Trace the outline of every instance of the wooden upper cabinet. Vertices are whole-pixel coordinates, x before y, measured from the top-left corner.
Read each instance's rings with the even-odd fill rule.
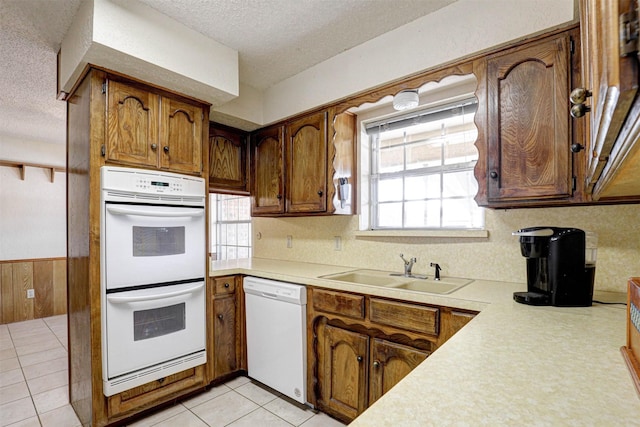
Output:
[[[355,204],[357,187],[355,115],[348,113],[335,114],[334,109],[330,108],[259,130],[251,135],[251,178],[252,216],[292,216],[346,214],[354,214],[357,210]],[[341,193],[338,188],[340,184],[350,189]]]
[[[488,202],[569,198],[572,194],[571,134],[568,98],[571,78],[571,42],[569,34],[565,33],[489,56],[487,60],[487,180]]]
[[[215,123],[211,123],[209,133],[209,191],[238,194],[248,194],[249,190],[248,186],[247,165],[247,133],[240,130],[231,128]]]
[[[158,161],[158,130],[159,96],[139,88],[115,81],[110,81],[109,85],[107,105],[107,132],[105,156],[107,161],[148,165],[156,165]]]
[[[583,102],[592,109],[580,120],[585,120],[588,128],[586,146],[587,157],[586,188],[592,193],[593,199],[617,197],[640,196],[640,182],[637,173],[640,162],[640,145],[636,142],[640,137],[640,103],[637,99],[638,83],[638,46],[628,42],[622,28],[634,27],[623,23],[633,20],[629,13],[635,2],[628,0],[580,0],[580,9],[582,32],[582,50],[583,54],[582,75],[585,87],[592,95]],[[635,25],[639,24],[635,16]]]
[[[251,212],[252,216],[281,214],[285,211],[284,188],[284,126],[277,126],[264,129],[257,132],[252,136],[252,153],[251,157],[252,173]]]
[[[327,112],[323,111],[297,120],[290,123],[286,126],[287,148],[287,165],[286,208],[288,213],[313,213],[326,211],[327,189]]]
[[[202,146],[203,142],[202,135],[204,114],[201,107],[169,98],[163,97],[161,100],[160,143],[162,147],[160,167],[163,169],[174,170],[183,172],[198,173],[202,171]]]
[[[123,164],[199,175],[203,169],[202,159],[203,147],[203,122],[205,118],[205,109],[202,105],[175,99],[167,95],[161,95],[143,85],[115,80],[109,80],[106,86],[107,94],[107,120],[104,156],[106,161]]]

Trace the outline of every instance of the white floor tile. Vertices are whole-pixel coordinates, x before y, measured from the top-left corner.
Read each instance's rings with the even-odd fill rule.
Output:
[[[163,409],[137,421],[127,424],[128,427],[148,427],[153,426],[174,416],[187,410],[182,404],[179,404]]]
[[[17,357],[17,354],[14,347],[10,347],[12,348],[4,348],[0,349],[0,360],[4,360]]]
[[[24,375],[27,380],[68,369],[68,361],[67,356],[60,358],[32,365],[26,366],[22,368]]]
[[[17,357],[13,357],[15,358],[3,359],[5,360],[0,360],[0,373],[20,368],[20,364]]]
[[[271,392],[260,386],[252,382],[248,383],[236,388],[235,391],[246,397],[257,404],[261,406],[267,404],[278,397]]]
[[[0,405],[0,414],[3,414],[0,418],[0,426],[7,426],[36,416],[36,412],[31,397],[27,397],[8,403]]]
[[[204,393],[201,393],[187,400],[181,402],[186,408],[190,409],[205,402],[210,400],[232,390],[224,384],[212,388]]]
[[[68,353],[64,348],[58,347],[50,350],[42,351],[20,356],[19,359],[20,363],[23,368],[29,366],[61,358],[66,358]]]
[[[40,352],[47,350],[53,350],[63,348],[62,344],[56,339],[48,340],[43,343],[35,343],[21,347],[16,347],[16,352],[18,356],[22,356],[35,353]]]
[[[48,412],[52,410],[69,404],[68,390],[68,386],[61,386],[32,396],[37,412],[40,414]]]
[[[303,423],[300,427],[341,427],[346,425],[334,419],[323,413],[318,413],[311,418],[307,421]]]
[[[258,409],[230,424],[229,427],[291,427],[291,424],[279,417],[263,408],[258,408]]]
[[[205,423],[193,413],[189,411],[185,411],[166,420],[154,425],[154,427],[174,427],[178,426],[183,427],[207,427],[207,424]]]
[[[314,413],[310,407],[292,402],[283,398],[278,398],[263,406],[264,408],[290,423],[297,426],[301,424],[310,418],[313,417]]]
[[[28,389],[32,395],[38,394],[55,388],[63,386],[68,385],[68,370],[67,369],[60,371],[56,372],[27,380]]]
[[[259,407],[253,402],[237,393],[233,391],[210,400],[191,409],[191,411],[204,421],[211,427],[220,427],[225,426],[234,421],[253,411]]]
[[[36,416],[9,425],[6,427],[41,427],[40,419]]]
[[[24,398],[30,396],[29,389],[25,382],[19,382],[14,384],[13,384],[2,387],[0,387],[0,405]]]
[[[22,370],[20,369],[15,369],[0,373],[0,387],[2,387],[14,384],[25,381]]]
[[[243,376],[239,376],[225,383],[225,385],[232,389],[234,389],[245,384],[250,382],[252,380],[247,377]]]
[[[77,417],[71,405],[67,404],[46,413],[40,414],[40,420],[42,424],[42,427],[59,427],[63,426],[68,427],[77,427],[81,426],[81,423]]]

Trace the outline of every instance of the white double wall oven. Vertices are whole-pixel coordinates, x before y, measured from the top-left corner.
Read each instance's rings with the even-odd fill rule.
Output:
[[[205,298],[206,257],[205,224],[205,181],[200,178],[149,170],[103,166],[101,172],[101,289],[103,384],[104,395],[109,396],[157,379],[206,363]]]

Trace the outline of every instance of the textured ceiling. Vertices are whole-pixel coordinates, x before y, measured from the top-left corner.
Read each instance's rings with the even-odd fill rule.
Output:
[[[240,82],[262,90],[312,66],[364,42],[454,2],[456,0],[140,0],[181,23],[239,52]],[[56,54],[81,0],[0,0],[0,130],[1,138],[61,143],[65,143],[65,104],[56,100]]]

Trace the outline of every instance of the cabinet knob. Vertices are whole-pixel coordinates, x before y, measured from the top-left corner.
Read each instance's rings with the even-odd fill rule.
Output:
[[[218,319],[223,320],[223,314],[218,314]]]
[[[151,149],[154,150],[158,149],[157,148],[157,144],[153,143],[151,145]]]
[[[592,109],[589,107],[583,104],[576,104],[571,107],[570,112],[571,116],[575,118],[578,118],[583,116]]]
[[[279,200],[282,199],[282,195],[280,194],[279,194],[275,197]]]
[[[376,360],[376,361],[373,362],[373,367],[375,368],[379,368],[381,364],[380,363],[380,362]]]
[[[230,286],[230,284],[229,283],[225,283],[224,286],[225,288],[229,288]]]
[[[322,197],[323,193],[323,192],[324,191],[320,190],[316,193],[321,197]]]
[[[362,362],[363,361],[363,357],[361,356],[357,356],[357,360],[358,362]]]
[[[576,144],[572,144],[570,150],[571,148],[571,152],[575,153],[579,153],[582,150],[586,148],[582,145],[578,143],[574,143]]]
[[[169,151],[169,146],[164,146],[163,149],[165,153],[168,153]]]
[[[498,173],[495,171],[491,171],[490,173],[490,177],[493,179],[497,179],[498,177]]]
[[[570,94],[570,102],[575,105],[576,104],[583,104],[589,96],[590,98],[592,94],[588,89],[584,88],[575,88]]]

